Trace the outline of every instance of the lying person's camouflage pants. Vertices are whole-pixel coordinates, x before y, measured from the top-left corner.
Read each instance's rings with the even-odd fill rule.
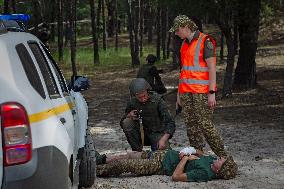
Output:
[[[166,151],[158,151],[152,152],[148,151],[146,152],[142,152],[141,159],[127,159],[114,161],[110,163],[107,164],[97,165],[97,171],[96,169],[97,176],[117,176],[123,173],[132,173],[138,175],[163,175],[164,173],[162,163]]]

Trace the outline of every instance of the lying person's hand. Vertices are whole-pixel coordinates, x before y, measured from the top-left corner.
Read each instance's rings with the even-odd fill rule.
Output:
[[[189,155],[188,158],[190,160],[194,160],[201,159],[197,156],[193,155]]]
[[[190,160],[188,161],[200,159],[198,156],[192,155],[184,155],[184,156],[180,159],[184,161],[185,160],[187,161]]]

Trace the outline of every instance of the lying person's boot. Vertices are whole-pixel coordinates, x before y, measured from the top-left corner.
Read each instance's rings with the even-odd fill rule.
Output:
[[[98,151],[95,151],[96,163],[98,165],[105,164],[106,162],[106,156],[107,155],[103,154],[102,155],[97,152]]]

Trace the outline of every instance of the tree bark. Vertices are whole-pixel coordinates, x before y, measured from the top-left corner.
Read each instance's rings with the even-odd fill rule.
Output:
[[[141,64],[140,63],[139,58],[139,36],[138,38],[139,34],[139,22],[140,20],[139,15],[140,17],[139,12],[140,8],[139,5],[140,7],[139,1],[141,0],[134,0],[133,3],[134,3],[132,7],[132,12],[134,24],[134,43],[135,55],[137,58],[139,60],[134,63],[137,65]]]
[[[216,21],[221,31],[226,39],[227,49],[228,49],[227,62],[226,70],[224,78],[224,82],[223,86],[222,97],[228,97],[232,95],[232,79],[234,64],[235,51],[234,47],[233,36],[232,30],[233,31],[233,14],[235,10],[234,9],[226,0],[224,0],[219,2],[219,4],[215,4],[216,6],[215,10],[218,12],[218,17],[216,14]]]
[[[132,5],[133,7],[132,2],[133,4],[132,0],[126,0],[126,6],[128,18],[128,27],[130,43],[131,56],[132,60],[132,66],[137,65],[137,62],[139,62],[139,60],[135,53],[134,41],[133,30],[133,26],[132,9]]]
[[[32,6],[33,12],[34,22],[35,32],[39,31],[38,30],[38,27],[40,23],[41,23],[43,19],[41,11],[40,5],[38,0],[32,0]],[[62,0],[57,0],[60,1],[61,5],[61,10],[62,8]]]
[[[56,7],[57,7],[56,3],[52,3],[54,4],[51,4],[50,9],[50,14],[51,12],[50,18],[52,23],[56,22],[56,16],[57,18],[56,11]],[[50,41],[55,42],[55,38],[56,34],[55,26],[53,23],[50,28],[51,32],[50,30]]]
[[[57,30],[58,42],[57,40],[58,44],[58,56],[59,62],[63,61],[63,17],[62,4],[62,0],[57,0]]]
[[[157,34],[156,48],[156,52],[157,60],[160,60],[161,57],[160,56],[161,39],[161,0],[158,0],[157,13],[156,21],[157,23],[156,36]]]
[[[172,52],[173,62],[173,68],[180,68],[181,57],[180,56],[180,50],[183,40],[179,37],[177,35],[171,34],[173,35],[172,46],[173,46],[172,48],[173,54]]]
[[[161,43],[163,44],[161,44],[163,55],[163,60],[166,60],[166,40],[167,34],[166,27],[167,29],[166,16],[166,6],[164,2],[161,2],[161,31],[160,29],[161,33]]]
[[[255,60],[257,47],[258,33],[259,27],[260,5],[260,0],[255,0],[253,1],[242,1],[239,8],[239,19],[238,26],[240,46],[239,55],[237,66],[235,72],[234,87],[239,88],[254,88],[257,82],[256,68],[256,64]]]
[[[9,14],[10,13],[9,6],[9,0],[4,0],[4,14]]]
[[[105,0],[102,0],[102,13],[103,27],[103,50],[106,50],[107,46],[107,41],[106,37],[107,39],[106,32],[106,26],[105,11]]]
[[[234,66],[235,49],[234,46],[233,35],[231,31],[231,28],[227,26],[222,26],[219,28],[222,28],[222,32],[223,32],[226,39],[226,43],[228,51],[227,60],[226,72],[225,72],[223,88],[222,93],[222,97],[228,97],[232,95],[232,84],[233,78],[232,78]]]
[[[224,57],[224,34],[221,30],[220,48],[220,63],[223,63]]]
[[[234,38],[234,42],[235,54],[238,54],[238,45],[239,41],[238,36],[238,25],[236,19],[234,19],[234,32],[233,36]]]
[[[148,44],[152,43],[153,39],[153,19],[152,14],[153,16],[153,10],[150,4],[149,0],[147,0],[146,6],[147,14],[146,13],[147,17],[146,20],[145,18],[147,27],[148,39]]]
[[[16,10],[16,5],[15,0],[10,1],[12,2],[12,7],[13,13],[14,13],[18,12]]]
[[[166,53],[166,57],[168,60],[170,53],[170,49],[171,37],[171,33],[167,32],[169,31],[169,9],[167,5],[166,12],[166,28],[167,38]]]
[[[99,54],[98,37],[97,32],[96,19],[95,2],[95,0],[89,0],[91,11],[91,17],[92,31],[92,35],[93,47],[94,55],[93,53],[94,57],[94,63],[95,65],[100,63],[99,58]]]
[[[75,28],[76,16],[76,10],[75,12],[76,5],[75,7],[76,0],[70,0],[70,13],[71,11],[70,21],[71,37],[70,41],[71,51],[71,61],[73,77],[77,75],[76,62],[76,37],[75,39],[76,32]]]
[[[140,44],[139,42],[140,57],[144,56],[143,55],[143,38],[144,22],[144,0],[140,0],[140,4],[139,8],[140,7],[139,11],[140,17],[139,15],[140,19],[140,23],[139,21],[140,26],[139,33],[140,41],[139,39]]]
[[[102,2],[101,1],[103,0],[98,0],[97,15],[97,25],[98,37],[99,39],[100,33],[100,24],[101,26],[100,17],[102,8],[101,4],[102,6]]]
[[[113,37],[115,32],[115,0],[110,0],[106,2],[107,6],[108,14],[107,29],[108,37]]]
[[[118,34],[119,30],[118,25],[118,13],[117,0],[115,0],[114,4],[115,2],[115,50],[118,51]]]

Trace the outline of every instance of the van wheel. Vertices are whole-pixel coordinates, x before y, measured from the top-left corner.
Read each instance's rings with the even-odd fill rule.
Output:
[[[90,130],[87,130],[87,134],[85,138],[86,142],[84,147],[83,150],[79,167],[79,188],[82,187],[89,187],[93,185],[95,181],[96,175],[96,167],[95,154],[95,150],[92,137],[89,131]]]

